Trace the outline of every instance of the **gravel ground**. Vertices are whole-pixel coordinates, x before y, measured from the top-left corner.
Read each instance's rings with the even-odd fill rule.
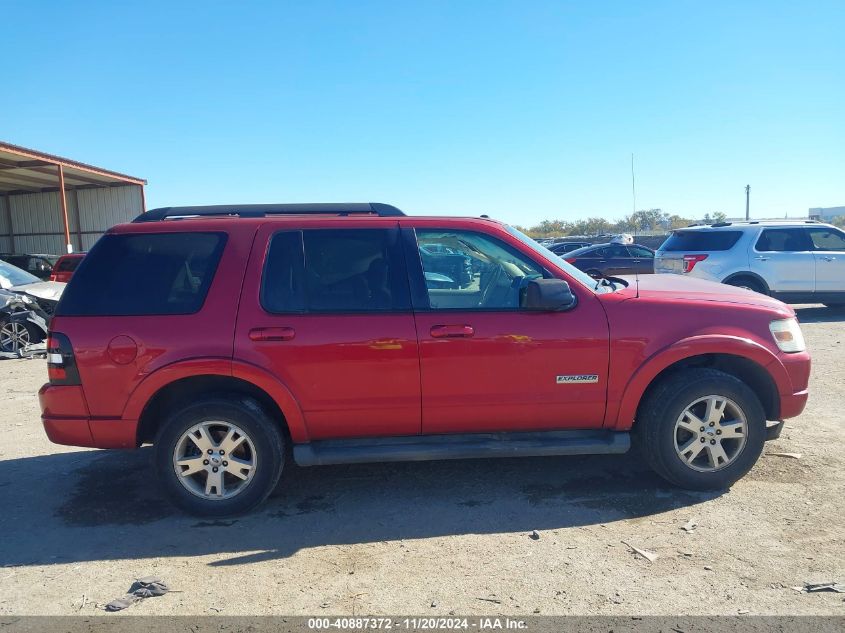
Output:
[[[797,592],[803,582],[845,581],[845,427],[841,421],[845,395],[845,314],[816,306],[798,309],[814,360],[810,402],[803,416],[790,422],[780,439],[767,445],[766,452],[800,452],[801,459],[765,456],[745,479],[723,494],[696,494],[673,489],[654,477],[634,456],[524,459],[331,467],[289,470],[281,493],[254,514],[233,521],[199,520],[179,514],[158,493],[147,468],[150,450],[128,452],[75,449],[49,444],[40,425],[36,391],[47,375],[44,360],[0,361],[0,509],[0,614],[95,614],[110,600],[122,596],[135,577],[159,575],[177,592],[132,605],[125,613],[142,614],[534,614],[845,614],[844,594]],[[634,553],[626,543],[658,555],[653,563]],[[689,534],[680,528],[693,518],[699,526]]]

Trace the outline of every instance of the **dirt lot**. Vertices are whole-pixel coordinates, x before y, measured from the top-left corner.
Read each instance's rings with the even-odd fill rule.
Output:
[[[92,614],[125,591],[134,578],[155,574],[180,592],[138,603],[123,613],[146,614],[533,614],[844,614],[843,594],[805,594],[792,589],[806,582],[845,580],[845,425],[845,314],[813,306],[798,310],[815,360],[809,408],[765,449],[800,453],[802,458],[764,457],[745,480],[723,494],[691,494],[665,486],[633,457],[550,458],[332,467],[288,471],[285,490],[254,515],[230,521],[202,521],[179,514],[160,497],[146,467],[150,451],[111,452],[59,447],[48,442],[41,427],[35,393],[47,374],[43,360],[0,362],[0,508],[0,614]],[[635,555],[623,541],[658,554],[654,563]],[[691,534],[679,529],[692,518],[700,524]]]

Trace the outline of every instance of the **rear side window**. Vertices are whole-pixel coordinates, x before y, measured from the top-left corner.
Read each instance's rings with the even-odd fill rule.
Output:
[[[810,249],[806,233],[804,229],[796,228],[786,228],[782,229],[767,229],[762,232],[755,246],[756,251],[769,252],[789,252],[806,251]]]
[[[70,272],[75,271],[82,259],[81,257],[70,257],[66,258],[63,258],[59,260],[54,269],[54,271],[59,272]]]
[[[661,246],[662,251],[726,251],[731,249],[743,234],[739,231],[710,230],[710,231],[700,230],[694,231],[674,231]]]
[[[270,313],[310,312],[325,313],[410,311],[410,298],[407,282],[407,275],[398,257],[398,231],[383,229],[350,229],[344,230],[317,229],[304,231],[280,232],[272,237],[268,251],[262,280],[261,305]]]
[[[223,233],[159,233],[155,234],[109,234],[101,238],[86,257],[66,289],[58,307],[57,314],[64,316],[130,316],[193,314],[198,312],[202,306],[215,273],[226,239]]]

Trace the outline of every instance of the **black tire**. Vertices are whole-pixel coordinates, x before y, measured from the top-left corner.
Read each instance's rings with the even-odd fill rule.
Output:
[[[156,474],[169,499],[176,505],[190,514],[207,517],[222,517],[246,513],[262,503],[276,487],[284,465],[284,439],[278,422],[273,420],[256,401],[236,394],[228,397],[224,395],[202,399],[172,414],[160,430],[154,442],[154,457]],[[174,466],[174,454],[181,439],[186,432],[197,424],[211,421],[217,421],[234,425],[243,431],[254,449],[255,468],[252,477],[242,490],[230,498],[209,499],[192,492],[182,484]]]
[[[762,294],[767,295],[769,294],[767,288],[758,280],[752,277],[744,276],[739,276],[731,279],[725,282],[728,285],[744,288]]]
[[[670,376],[651,389],[639,409],[634,429],[634,440],[649,466],[660,476],[679,487],[694,490],[724,490],[748,473],[762,452],[766,435],[765,412],[757,396],[745,383],[726,373],[706,368],[694,368],[681,371]],[[727,397],[736,404],[746,418],[745,444],[727,464],[719,469],[706,472],[694,470],[679,456],[675,448],[675,424],[687,407],[698,399],[710,395]]]

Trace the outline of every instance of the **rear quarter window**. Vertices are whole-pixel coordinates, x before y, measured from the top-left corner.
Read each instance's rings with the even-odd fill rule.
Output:
[[[713,230],[709,231],[698,230],[694,231],[674,231],[661,246],[662,251],[726,251],[731,249],[738,241],[742,235],[742,231],[733,231]]]
[[[194,314],[201,309],[215,273],[226,239],[225,233],[150,233],[146,234],[109,234],[102,237],[83,260],[63,295],[56,313],[62,316],[132,316]]]

